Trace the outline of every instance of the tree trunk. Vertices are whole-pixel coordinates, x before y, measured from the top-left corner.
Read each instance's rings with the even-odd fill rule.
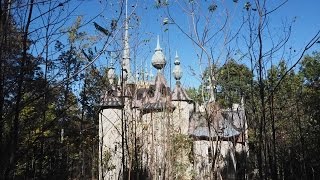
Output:
[[[31,0],[30,3],[29,11],[27,20],[26,25],[24,30],[23,43],[23,51],[18,78],[17,80],[18,84],[16,100],[15,110],[13,122],[13,126],[11,130],[12,136],[11,146],[10,151],[10,161],[6,171],[6,176],[7,178],[14,177],[14,169],[17,160],[16,157],[18,149],[18,143],[19,123],[21,103],[23,95],[23,85],[25,73],[25,65],[27,60],[27,56],[28,44],[27,45],[28,39],[28,34],[29,28],[31,21],[32,12],[33,10],[34,0]]]

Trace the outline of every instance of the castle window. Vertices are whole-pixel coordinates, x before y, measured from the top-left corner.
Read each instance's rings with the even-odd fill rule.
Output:
[[[154,95],[154,90],[151,86],[148,91],[148,95],[149,97],[153,97]]]
[[[166,94],[166,87],[163,85],[161,89],[161,93],[164,97]]]
[[[143,94],[142,93],[138,93],[137,98],[139,100],[141,100],[143,96]]]

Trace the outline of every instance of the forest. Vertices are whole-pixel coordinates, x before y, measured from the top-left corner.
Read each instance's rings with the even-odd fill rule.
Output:
[[[320,26],[298,50],[290,45],[290,40],[296,19],[289,20],[279,25],[279,29],[274,29],[271,22],[272,16],[293,1],[287,0],[270,3],[266,0],[231,0],[227,2],[218,0],[206,1],[186,0],[182,1],[158,0],[156,1],[129,1],[130,6],[129,11],[131,29],[130,36],[132,64],[136,70],[145,68],[145,62],[139,63],[138,59],[151,59],[149,50],[154,48],[153,34],[145,32],[145,26],[141,22],[144,17],[139,15],[139,8],[146,7],[143,12],[154,11],[162,15],[154,26],[160,29],[166,45],[165,51],[170,52],[170,33],[177,31],[192,47],[196,58],[185,59],[184,61],[194,61],[200,69],[186,63],[184,69],[184,79],[191,77],[197,81],[196,86],[187,86],[187,94],[198,104],[205,103],[214,92],[216,102],[223,107],[228,107],[244,98],[249,137],[249,156],[245,158],[245,172],[249,175],[237,177],[237,179],[250,179],[249,174],[256,173],[256,179],[318,179],[320,172],[320,53]],[[106,92],[109,85],[108,74],[108,64],[113,63],[120,68],[123,45],[123,23],[127,6],[126,0],[97,1],[95,6],[104,6],[101,11],[88,18],[76,11],[88,0],[1,0],[0,7],[0,179],[98,179],[99,153],[99,114],[102,95]],[[241,16],[233,17],[222,8],[231,9],[235,6],[239,8]],[[234,26],[229,26],[234,17],[239,23]],[[167,76],[171,75],[171,69],[169,64]],[[184,14],[175,13],[179,8]],[[215,88],[211,93],[209,86]],[[120,81],[120,75],[115,78]]]

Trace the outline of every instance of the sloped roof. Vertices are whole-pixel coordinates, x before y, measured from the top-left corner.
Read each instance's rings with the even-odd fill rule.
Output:
[[[155,89],[154,96],[149,99],[147,99],[145,103],[141,109],[145,112],[156,111],[170,110],[170,111],[174,109],[174,107],[171,102],[170,93],[170,89],[167,85],[165,78],[161,72],[158,72],[158,73],[155,80]]]
[[[223,111],[222,114],[226,120],[228,120],[230,124],[232,124],[234,128],[240,131],[242,131],[245,127],[245,113],[244,109],[240,108],[233,110],[228,109]]]
[[[244,126],[245,121],[244,110],[242,109],[233,110],[227,109],[220,109],[214,112],[213,115],[215,117],[202,115],[198,112],[192,116],[191,121],[192,127],[189,128],[189,135],[196,138],[201,139],[217,138],[222,139],[228,139],[233,138],[238,136],[245,131],[245,124]],[[211,126],[209,131],[208,122],[209,120]]]
[[[101,107],[104,108],[122,108],[123,106],[123,104],[120,98],[118,97],[106,97],[102,102]]]
[[[188,95],[183,87],[182,88],[180,84],[177,84],[172,94],[172,101],[183,101],[192,102],[192,100]]]
[[[124,106],[120,96],[119,90],[113,86],[110,86],[108,89],[101,98],[102,100],[100,105],[103,109],[112,108],[122,108]]]
[[[141,108],[142,106],[145,102],[148,97],[147,98],[148,94],[149,88],[143,87],[142,89],[141,87],[137,89],[135,94],[134,95],[132,103],[132,107],[135,108]]]
[[[229,138],[237,136],[241,134],[242,133],[233,128],[233,126],[227,123],[217,129],[213,127],[210,128],[210,132],[209,129],[206,125],[206,127],[196,127],[191,134],[192,136],[199,137],[204,137],[202,138],[210,137],[210,134],[212,138],[216,137],[223,138]]]

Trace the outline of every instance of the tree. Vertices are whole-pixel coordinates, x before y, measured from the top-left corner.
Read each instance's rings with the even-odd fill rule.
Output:
[[[242,97],[248,94],[249,92],[249,85],[252,78],[252,75],[248,67],[247,67],[243,64],[239,64],[234,60],[232,59],[228,61],[222,67],[218,69],[217,78],[218,94],[218,102],[224,107],[231,107],[233,102],[234,103],[240,103]]]

